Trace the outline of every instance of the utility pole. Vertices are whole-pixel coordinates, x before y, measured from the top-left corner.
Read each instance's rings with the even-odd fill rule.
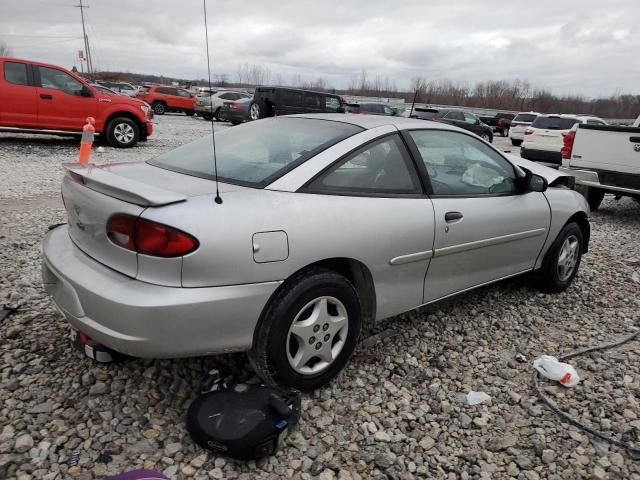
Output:
[[[79,5],[75,5],[75,7],[79,8],[81,12],[82,25],[83,29],[83,33],[85,49],[85,53],[87,64],[87,71],[90,77],[92,76],[93,72],[93,68],[88,36],[87,37],[85,26],[84,12],[84,8],[89,8],[89,5],[83,5],[82,0],[79,0]]]

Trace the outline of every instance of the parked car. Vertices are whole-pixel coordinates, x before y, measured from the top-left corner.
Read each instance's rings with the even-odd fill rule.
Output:
[[[530,126],[537,116],[541,114],[534,112],[522,112],[518,113],[512,121],[509,130],[509,135],[511,142],[513,146],[520,146],[524,138],[524,132],[528,126]]]
[[[640,115],[632,127],[608,126],[585,123],[576,124],[564,138],[561,171],[575,176],[577,185],[576,189],[584,195],[593,211],[600,206],[605,194],[609,193],[621,197],[633,197],[640,203]]]
[[[120,94],[132,97],[135,97],[139,89],[129,83],[123,82],[107,81],[101,80],[97,80],[95,83],[107,88]]]
[[[511,113],[498,113],[493,116],[480,116],[479,118],[482,122],[486,124],[492,128],[494,132],[500,133],[501,137],[508,137],[511,124],[512,120],[514,119],[515,115]]]
[[[210,95],[200,95],[197,97],[196,110],[196,114],[201,116],[207,120],[211,120],[214,118],[219,121],[223,121],[222,108],[225,101],[234,101],[245,98],[251,99],[252,95],[247,93],[222,90],[213,93]]]
[[[108,94],[111,95],[120,95],[119,93],[103,85],[99,84],[89,84],[92,86],[97,90],[102,93]]]
[[[346,104],[346,113],[363,114],[375,115],[394,116],[398,113],[395,109],[387,105],[379,103],[360,103],[356,104]]]
[[[195,115],[196,97],[186,90],[181,88],[170,86],[154,86],[145,86],[142,90],[137,93],[136,97],[150,104],[156,114],[161,115],[167,112],[183,112],[189,116]]]
[[[216,133],[218,185],[215,180],[210,137],[204,137],[144,163],[108,164],[99,169],[69,165],[61,187],[69,223],[49,231],[43,242],[43,283],[67,321],[85,337],[125,354],[143,357],[179,357],[247,350],[254,368],[267,381],[308,391],[326,384],[341,371],[354,349],[362,325],[411,310],[488,283],[535,271],[541,288],[550,292],[564,291],[574,279],[589,242],[588,206],[583,196],[571,189],[573,177],[500,151],[466,131],[446,124],[393,117],[330,114],[276,117],[248,123]],[[219,187],[221,202],[213,201]]]
[[[111,146],[124,148],[133,146],[139,141],[145,141],[153,130],[151,108],[143,101],[100,91],[81,77],[59,66],[7,57],[0,57],[0,130],[17,132],[72,135],[80,135],[88,117],[94,117],[96,132],[104,137]]]
[[[563,144],[563,138],[571,129],[576,124],[581,123],[593,125],[606,125],[605,121],[597,117],[582,115],[561,114],[563,115],[539,115],[524,132],[524,140],[521,147],[521,154],[522,158],[537,161],[542,161],[561,164],[561,151]]]
[[[223,102],[223,106],[221,108],[220,115],[223,120],[231,122],[233,125],[237,125],[246,121],[250,118],[249,112],[249,108],[252,103],[253,97],[249,98],[245,98],[234,101],[227,101]]]
[[[245,120],[255,120],[272,116],[308,113],[344,113],[345,111],[343,98],[338,95],[312,91],[283,87],[256,87],[252,102],[249,107],[249,117]]]
[[[475,115],[469,112],[457,109],[423,108],[415,108],[410,117],[436,121],[443,123],[447,123],[472,132],[476,134],[491,144],[493,139],[493,132],[492,128],[485,124]]]

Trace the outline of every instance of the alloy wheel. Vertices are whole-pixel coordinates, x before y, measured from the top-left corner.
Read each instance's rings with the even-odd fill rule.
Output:
[[[250,108],[250,115],[252,120],[258,120],[260,117],[260,109],[258,105],[257,104],[253,104]]]
[[[286,353],[289,364],[294,371],[302,375],[315,375],[325,370],[337,359],[346,343],[349,323],[347,311],[343,303],[335,297],[324,296],[315,299],[306,304],[298,313],[290,325],[286,341]]]
[[[568,280],[575,270],[579,256],[579,243],[578,238],[574,235],[570,235],[564,241],[560,250],[557,263],[558,277],[563,282]]]
[[[114,133],[113,131],[114,136],[119,143],[123,144],[127,144],[131,142],[134,138],[135,132],[132,126],[126,123],[118,123],[114,128]]]

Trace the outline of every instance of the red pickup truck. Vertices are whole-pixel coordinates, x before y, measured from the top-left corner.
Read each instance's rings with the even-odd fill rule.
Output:
[[[81,133],[87,117],[95,117],[95,131],[104,136],[111,146],[121,148],[133,147],[138,141],[145,141],[154,129],[151,120],[153,114],[149,105],[140,100],[124,96],[101,92],[80,77],[61,67],[37,62],[7,57],[0,57],[0,131],[7,131],[64,135]]]

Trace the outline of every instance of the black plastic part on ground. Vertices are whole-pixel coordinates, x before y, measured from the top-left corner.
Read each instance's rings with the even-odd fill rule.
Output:
[[[596,437],[623,448],[635,457],[640,455],[640,447],[633,445],[614,436],[603,432],[574,418],[562,410],[542,392],[539,383],[539,373],[535,368],[532,378],[534,391],[544,404],[564,421]],[[563,361],[590,352],[610,349],[619,346],[636,338],[640,333],[640,329],[634,333],[614,342],[583,348],[558,357],[558,360]]]

